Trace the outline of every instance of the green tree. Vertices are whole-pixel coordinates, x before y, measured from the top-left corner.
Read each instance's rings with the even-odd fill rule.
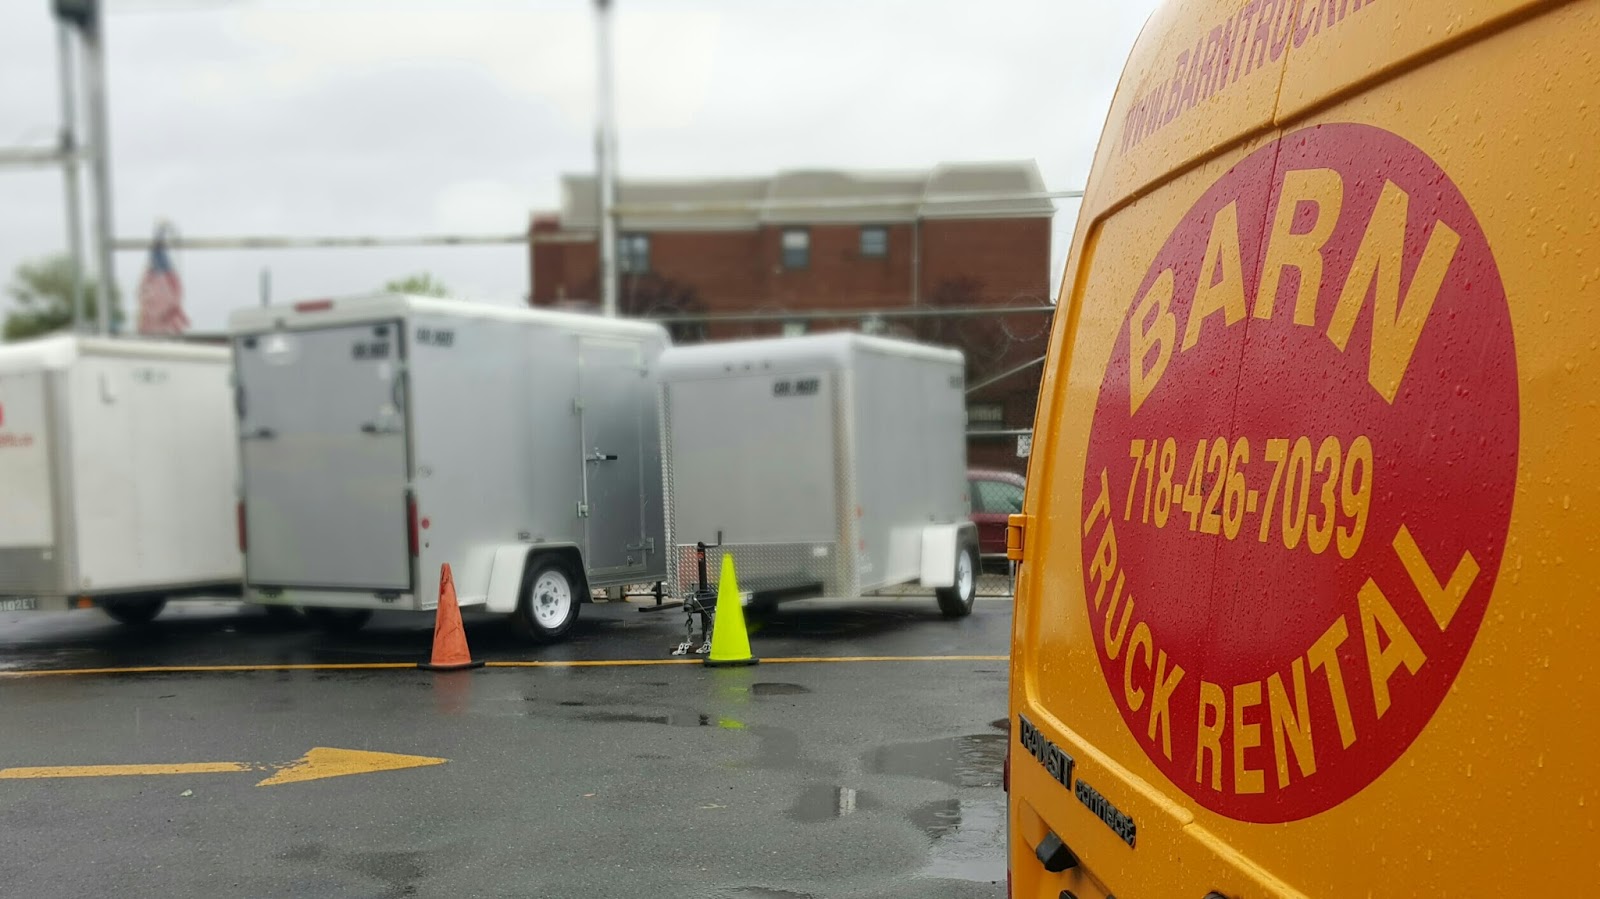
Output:
[[[383,288],[385,292],[434,297],[446,297],[449,293],[448,288],[429,273],[422,272],[391,280],[386,283]]]
[[[2,337],[8,341],[26,339],[70,328],[73,320],[73,264],[67,256],[56,255],[25,262],[18,266],[6,290],[13,304],[6,313]],[[96,320],[99,291],[96,282],[85,278],[86,304],[86,321],[91,327]],[[120,327],[123,317],[114,288],[112,295],[114,323]]]

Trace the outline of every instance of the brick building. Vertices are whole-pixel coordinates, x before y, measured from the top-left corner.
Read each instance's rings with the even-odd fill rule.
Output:
[[[1036,307],[1048,304],[1052,203],[1036,196],[1046,190],[1035,164],[1021,163],[944,164],[931,170],[906,172],[793,171],[771,177],[681,181],[626,180],[618,186],[619,303],[623,314],[639,316],[707,316],[704,321],[679,322],[671,327],[679,341],[859,328],[957,346],[968,355],[968,384],[977,384],[1043,355],[1050,316],[1043,313],[862,317],[868,311]],[[530,244],[533,304],[591,308],[598,298],[598,204],[593,176],[564,176],[560,211],[534,217]],[[968,396],[972,431],[1030,427],[1040,371],[1037,365]],[[968,450],[974,465],[1020,468],[1012,439],[974,438]],[[760,320],[728,320],[725,316],[752,313]],[[815,313],[842,312],[840,318],[818,318]]]

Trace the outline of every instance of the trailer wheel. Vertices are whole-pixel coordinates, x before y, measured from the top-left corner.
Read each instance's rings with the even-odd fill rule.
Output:
[[[560,640],[571,628],[579,615],[579,598],[575,580],[567,566],[556,558],[542,557],[535,560],[525,568],[523,586],[517,610],[512,614],[512,621],[517,630],[526,636],[545,642]]]
[[[949,588],[937,588],[935,592],[939,608],[945,617],[955,618],[968,616],[973,609],[976,593],[978,564],[977,547],[969,540],[963,540],[958,549],[955,570],[955,583]]]
[[[291,624],[300,622],[303,617],[302,611],[292,606],[264,605],[260,606],[268,619],[281,624]]]
[[[161,612],[167,602],[165,597],[109,601],[101,606],[109,617],[122,624],[133,626],[148,624]]]
[[[330,635],[347,636],[360,630],[372,616],[372,611],[367,609],[313,608],[305,608],[304,612],[306,619],[322,631]]]

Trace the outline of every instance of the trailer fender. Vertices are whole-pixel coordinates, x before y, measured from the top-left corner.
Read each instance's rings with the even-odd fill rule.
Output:
[[[587,572],[583,565],[581,549],[571,544],[531,544],[519,543],[495,547],[492,560],[486,596],[486,611],[508,614],[516,610],[520,597],[524,569],[534,556],[548,553],[561,557],[576,579],[581,602],[589,602]]]
[[[486,595],[486,611],[501,613],[509,613],[515,610],[518,601],[523,569],[529,554],[529,548],[525,543],[496,547],[492,558]]]
[[[924,527],[922,534],[921,564],[919,581],[923,586],[937,588],[954,586],[957,551],[964,542],[976,542],[976,527],[970,522],[949,523]]]

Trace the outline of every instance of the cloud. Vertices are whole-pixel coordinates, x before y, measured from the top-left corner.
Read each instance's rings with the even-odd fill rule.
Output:
[[[266,72],[273,83],[285,89],[307,89],[328,78],[357,69],[382,70],[416,66],[420,61],[478,71],[502,87],[553,105],[573,130],[594,126],[594,17],[573,3],[564,9],[485,13],[482,8],[396,8],[392,5],[353,4],[335,11],[254,9],[244,15],[239,31],[276,52]],[[626,80],[618,98],[618,116],[643,129],[683,127],[693,122],[710,86],[710,61],[716,57],[720,16],[711,12],[641,10],[619,16],[615,30],[616,55],[649,76]]]
[[[587,3],[577,0],[351,0],[246,0],[225,4],[111,0],[108,39],[117,233],[144,235],[158,218],[170,218],[189,235],[488,233],[520,229],[530,211],[556,205],[558,175],[593,166],[594,33]],[[950,160],[1036,158],[1052,188],[1082,187],[1121,63],[1153,0],[1119,4],[1062,3],[1057,0],[761,0],[616,0],[620,160],[624,174],[666,176],[749,174],[799,167],[908,168]],[[255,301],[261,269],[270,267],[278,299],[367,290],[398,274],[429,269],[455,289],[512,302],[528,291],[527,253],[519,247],[183,254],[179,261],[197,327],[220,327],[231,307]],[[56,122],[54,32],[45,3],[0,3],[0,144],[51,140]],[[59,173],[0,172],[0,280],[24,259],[60,250],[65,243]],[[1075,220],[1075,204],[1063,203],[1055,225],[1058,270]],[[131,296],[144,262],[139,253],[118,259],[119,283]]]

